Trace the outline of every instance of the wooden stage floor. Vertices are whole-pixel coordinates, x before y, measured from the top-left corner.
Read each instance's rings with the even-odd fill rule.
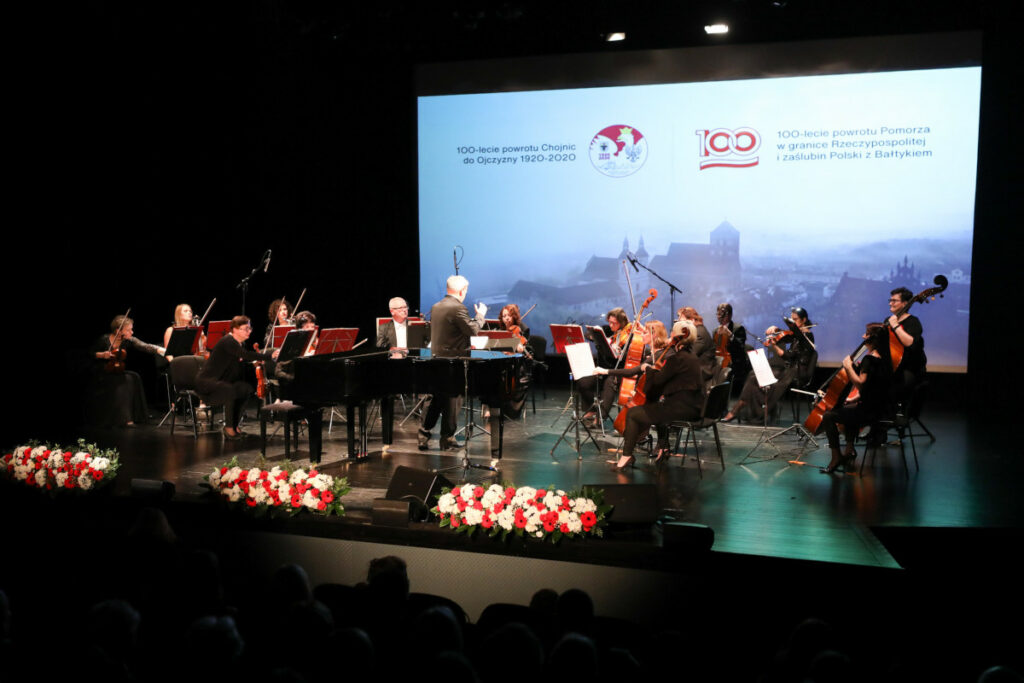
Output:
[[[600,440],[600,449],[586,442],[579,455],[565,441],[550,453],[570,417],[563,411],[568,393],[549,389],[546,398],[537,397],[536,414],[527,410],[524,419],[506,424],[504,457],[500,476],[480,469],[447,471],[450,481],[501,482],[573,490],[589,484],[655,484],[658,492],[658,507],[675,520],[709,525],[715,532],[714,552],[892,568],[901,566],[875,533],[888,528],[1018,528],[1024,503],[1017,491],[1022,469],[1018,449],[1011,450],[992,430],[973,427],[963,414],[931,406],[922,418],[937,440],[916,436],[919,470],[907,444],[909,474],[904,472],[898,446],[883,448],[862,475],[824,475],[817,469],[829,460],[823,437],[817,450],[789,434],[776,441],[777,449],[763,445],[746,458],[762,436],[761,426],[720,425],[726,468],[719,466],[711,431],[700,436],[704,476],[700,477],[694,457],[675,457],[659,471],[642,455],[633,471],[612,473],[609,462],[618,443],[613,431]],[[124,466],[116,484],[118,492],[127,492],[132,477],[175,481],[178,498],[204,495],[202,477],[233,456],[246,466],[259,459],[259,436],[227,443],[218,433],[201,434],[197,440],[180,422],[172,437],[169,427],[146,426],[87,435],[101,446],[119,448]],[[345,428],[336,422],[331,435],[325,430],[323,470],[348,477],[353,491],[344,501],[350,521],[368,523],[372,499],[382,496],[398,465],[427,469],[460,465],[462,452],[418,451],[415,418],[400,427],[396,418],[395,442],[388,451],[357,463],[346,459]],[[477,464],[489,461],[488,438],[478,432],[469,445],[470,459]],[[284,439],[278,434],[267,447],[271,462],[284,458]],[[380,450],[379,421],[371,432],[370,451]],[[309,462],[305,437],[292,462]],[[789,422],[769,428],[774,434]],[[251,420],[246,430],[259,432]],[[801,459],[807,466],[790,464]],[[430,446],[437,446],[436,431]]]

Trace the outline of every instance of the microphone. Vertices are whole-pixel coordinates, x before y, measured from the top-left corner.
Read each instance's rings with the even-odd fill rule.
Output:
[[[264,274],[268,271],[272,253],[272,252],[269,248],[264,255]]]
[[[456,248],[453,248],[453,267],[456,274],[458,273],[457,254],[457,252]]]
[[[626,255],[627,259],[633,267],[636,272],[639,273],[639,270],[637,266],[637,260],[631,252],[627,252]]]

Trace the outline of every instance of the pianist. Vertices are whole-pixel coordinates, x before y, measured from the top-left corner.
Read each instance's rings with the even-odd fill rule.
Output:
[[[402,297],[395,297],[389,300],[389,308],[393,319],[379,326],[376,345],[379,350],[402,349],[407,349],[407,321],[409,309],[407,302]]]
[[[454,275],[447,279],[445,297],[431,307],[431,356],[436,357],[456,357],[469,354],[470,346],[470,337],[476,335],[482,326],[487,309],[486,305],[480,303],[475,306],[475,319],[470,319],[467,309],[463,303],[468,290],[468,281],[465,277]],[[427,450],[432,429],[441,417],[440,449],[445,450],[460,447],[454,438],[458,406],[456,397],[435,394],[424,414],[423,420],[418,433],[418,446],[420,450]]]

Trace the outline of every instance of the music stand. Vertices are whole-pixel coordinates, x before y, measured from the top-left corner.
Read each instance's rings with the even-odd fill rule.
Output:
[[[464,392],[463,411],[465,415],[465,425],[464,429],[466,437],[463,446],[463,455],[461,464],[447,467],[433,469],[432,472],[437,473],[459,469],[463,470],[463,480],[470,469],[479,469],[491,471],[497,474],[498,468],[487,465],[474,463],[470,460],[469,451],[469,442],[473,437],[473,429],[474,425],[472,417],[473,409],[473,396],[469,389],[469,366],[473,357],[486,357],[493,354],[475,354],[471,349],[469,357],[462,357],[464,373]],[[497,408],[499,412],[499,455],[503,449],[503,426],[504,422],[503,401],[499,401]],[[481,428],[486,434],[490,433]],[[457,430],[453,436],[461,430]]]
[[[212,350],[220,339],[224,336],[230,333],[231,325],[231,320],[224,321],[211,321],[208,326],[207,335],[207,348]]]
[[[775,454],[767,457],[759,457],[754,460],[760,462],[772,460],[780,455],[780,450],[768,436],[768,409],[767,402],[768,394],[772,386],[778,382],[769,364],[764,348],[758,348],[747,352],[747,353],[760,388],[764,394],[763,417],[763,427],[756,444],[738,464],[743,465],[762,444],[770,444],[775,450]]]
[[[315,355],[323,355],[352,350],[355,344],[356,337],[358,336],[358,328],[326,328],[320,330],[318,343]]]
[[[549,454],[554,460],[554,451],[566,436],[570,429],[574,429],[574,445],[578,460],[582,460],[582,445],[588,438],[594,445],[599,454],[601,449],[590,429],[583,421],[579,395],[576,386],[576,380],[593,375],[595,368],[590,346],[584,339],[582,326],[578,325],[563,325],[551,324],[550,326],[556,350],[561,353],[565,353],[570,364],[570,395],[567,407],[572,406],[572,416],[562,433],[556,441]],[[586,433],[586,437],[581,439],[580,426]]]
[[[314,330],[303,330],[293,329],[285,336],[276,362],[281,363],[303,356],[305,354],[316,331]]]
[[[296,329],[294,325],[274,325],[269,346],[272,348],[280,348],[289,332],[290,332]]]
[[[175,357],[189,355],[197,355],[199,342],[202,332],[202,327],[174,327],[165,351],[165,356],[171,356]]]
[[[419,319],[407,319],[407,348],[425,348],[429,342],[430,336],[430,329],[429,322]]]

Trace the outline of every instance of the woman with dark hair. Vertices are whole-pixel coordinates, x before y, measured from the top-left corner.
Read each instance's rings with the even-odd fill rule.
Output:
[[[900,398],[925,378],[927,360],[924,349],[923,328],[919,319],[905,311],[914,294],[904,286],[891,290],[889,301],[891,316],[887,319],[893,335],[903,347],[902,359],[896,368],[893,380],[893,388]],[[883,345],[882,353],[888,353],[888,345]]]
[[[208,405],[214,406],[221,405],[225,407],[225,426],[223,432],[227,439],[238,439],[242,436],[237,427],[241,419],[245,404],[254,390],[252,386],[241,380],[241,361],[265,361],[271,358],[276,359],[279,350],[261,353],[243,346],[250,336],[252,328],[250,319],[246,316],[237,316],[232,319],[230,333],[222,337],[213,348],[209,358],[200,372],[196,384],[198,391]]]
[[[616,359],[629,342],[630,334],[632,327],[625,312],[621,307],[610,309],[606,316],[607,325],[604,329],[605,334],[611,344]],[[589,409],[583,417],[589,422],[596,422],[597,412],[591,409],[594,405],[597,389],[597,381],[595,376],[581,378],[577,383],[581,398],[581,404]],[[617,376],[604,382],[601,392],[600,408],[602,417],[607,417],[618,393],[619,380]],[[614,364],[614,359],[609,357],[603,345],[598,345],[598,363],[606,366]]]
[[[275,326],[290,325],[292,321],[293,306],[285,298],[273,300],[268,309],[268,324],[265,337],[264,347],[269,346],[273,340],[273,330]]]
[[[843,359],[843,366],[850,380],[851,386],[857,389],[858,395],[856,399],[846,401],[824,414],[822,418],[822,426],[827,436],[832,458],[827,467],[821,468],[821,472],[831,474],[841,466],[845,468],[852,466],[856,456],[854,444],[861,428],[874,422],[885,413],[892,374],[889,361],[879,352],[886,347],[888,332],[881,323],[872,323],[867,326],[865,347],[869,351],[855,364],[849,355]],[[841,453],[839,446],[839,424],[844,428],[846,444],[845,450]]]
[[[796,306],[790,310],[790,320],[802,334],[798,334],[789,329],[783,330],[776,326],[767,328],[765,346],[775,355],[768,360],[774,375],[779,380],[770,386],[766,397],[759,385],[755,373],[749,374],[737,402],[721,421],[728,422],[739,416],[748,421],[758,421],[764,418],[764,405],[769,415],[774,415],[778,401],[795,381],[802,386],[810,381],[818,357],[814,342],[814,335],[810,330],[813,325],[805,309]]]

